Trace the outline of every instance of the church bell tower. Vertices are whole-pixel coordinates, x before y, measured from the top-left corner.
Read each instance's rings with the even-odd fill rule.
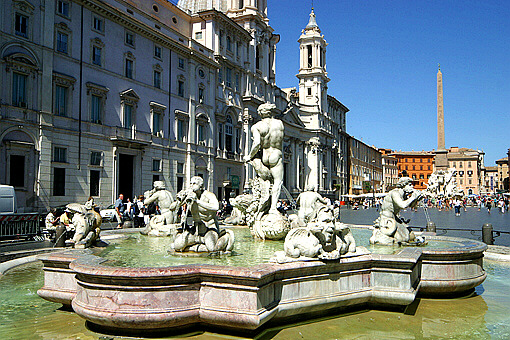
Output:
[[[317,106],[320,111],[327,109],[327,83],[331,80],[327,77],[326,66],[326,48],[327,44],[316,21],[316,17],[313,8],[312,9],[308,25],[304,29],[298,41],[300,44],[300,68],[297,76],[299,80],[299,104],[306,106]]]

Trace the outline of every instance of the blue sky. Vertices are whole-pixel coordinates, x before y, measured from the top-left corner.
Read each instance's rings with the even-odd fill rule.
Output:
[[[347,115],[347,132],[370,145],[399,150],[431,150],[437,148],[437,102],[436,75],[439,62],[443,75],[446,147],[456,146],[485,150],[485,166],[493,166],[496,160],[505,157],[510,143],[510,1],[452,1],[314,0],[314,6],[318,24],[328,43],[327,54],[327,68],[330,79],[328,93],[334,96],[351,110]],[[298,86],[299,50],[298,39],[309,18],[311,0],[268,0],[268,13],[270,24],[281,37],[277,50],[277,85],[282,88]]]

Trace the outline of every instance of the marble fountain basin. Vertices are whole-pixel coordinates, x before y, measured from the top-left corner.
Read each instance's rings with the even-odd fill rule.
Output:
[[[370,253],[329,262],[316,261],[279,264],[263,263],[250,266],[232,266],[198,263],[160,267],[136,267],[116,266],[114,261],[95,255],[89,250],[69,250],[40,256],[44,266],[44,286],[37,292],[42,298],[69,306],[80,316],[101,328],[115,332],[160,331],[197,325],[211,326],[243,331],[254,330],[268,323],[358,307],[377,309],[396,307],[404,308],[415,300],[419,293],[429,297],[462,294],[481,284],[486,276],[483,266],[483,253],[487,247],[484,243],[466,239],[424,234],[429,243],[444,244],[438,247],[400,247],[390,254]]]

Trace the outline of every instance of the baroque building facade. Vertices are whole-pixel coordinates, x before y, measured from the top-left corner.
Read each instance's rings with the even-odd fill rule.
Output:
[[[351,136],[349,139],[349,156],[348,160],[349,176],[349,189],[348,194],[353,195],[368,194],[383,193],[383,155],[379,150],[372,146],[370,146],[359,140]]]
[[[427,186],[428,181],[434,170],[434,153],[427,151],[395,151],[390,155],[397,158],[397,165],[399,173],[406,171],[408,176],[413,179],[413,185],[415,189],[424,190]]]
[[[455,174],[457,186],[460,192],[464,193],[464,195],[480,195],[483,191],[485,185],[484,180],[485,175],[484,158],[484,153],[481,151],[468,148],[450,147],[447,154],[448,164],[449,168],[452,168],[456,170]]]
[[[258,120],[257,107],[264,102],[274,103],[285,125],[284,160],[286,171],[285,186],[292,195],[311,187],[332,198],[338,185],[347,190],[348,136],[345,131],[346,107],[327,93],[326,44],[312,11],[309,22],[299,39],[300,49],[299,89],[280,89],[275,83],[276,45],[280,38],[269,25],[266,1],[245,0],[181,1],[176,5],[164,0],[144,1],[138,0],[8,0],[1,8],[0,49],[0,156],[4,163],[0,170],[0,182],[15,186],[20,210],[40,210],[74,201],[82,202],[92,195],[101,206],[109,205],[119,193],[132,197],[150,189],[155,180],[164,181],[168,189],[175,192],[184,188],[191,177],[197,175],[204,178],[207,188],[222,198],[242,191],[245,180],[254,176],[253,170],[243,162],[244,152],[251,147],[251,125]]]

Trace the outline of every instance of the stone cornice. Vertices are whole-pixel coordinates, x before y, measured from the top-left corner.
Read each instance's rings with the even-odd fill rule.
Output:
[[[175,52],[178,52],[193,57],[203,63],[216,68],[217,66],[214,61],[200,54],[196,51],[174,40],[173,39],[157,30],[150,27],[136,19],[122,12],[118,9],[106,3],[96,0],[78,0],[78,3],[95,12],[111,20],[127,27],[133,31],[138,33],[161,45],[165,46]],[[158,21],[159,24],[179,35],[181,34],[163,23]],[[188,41],[189,37],[182,36]]]
[[[197,13],[199,17],[204,20],[213,20],[217,21],[221,23],[228,29],[233,31],[237,31],[242,36],[244,41],[251,41],[253,38],[249,32],[236,22],[224,14],[214,9],[208,10]]]

